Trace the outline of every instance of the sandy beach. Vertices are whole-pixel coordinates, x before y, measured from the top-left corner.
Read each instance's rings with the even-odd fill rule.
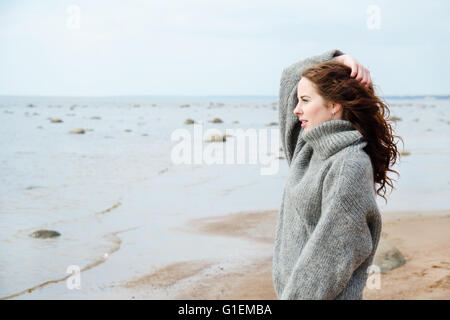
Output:
[[[363,299],[370,300],[425,299],[450,299],[450,234],[450,215],[443,216],[441,211],[439,216],[418,217],[406,219],[391,219],[383,223],[382,237],[392,243],[402,252],[406,260],[404,265],[381,274],[381,289],[370,289],[366,286]],[[232,268],[228,270],[218,270],[214,273],[200,275],[204,270],[214,265],[209,262],[194,261],[174,264],[138,280],[129,283],[129,287],[139,290],[152,287],[163,286],[167,288],[178,280],[189,278],[195,279],[182,286],[178,286],[169,298],[179,299],[277,299],[272,285],[272,256],[249,261],[244,266]],[[245,212],[218,217],[191,220],[188,226],[191,230],[209,237],[216,235],[245,238],[255,244],[255,251],[262,244],[272,243],[274,227],[276,223],[277,211],[266,211],[262,212]],[[146,298],[144,293],[140,298]]]
[[[2,136],[0,170],[3,181],[0,190],[0,299],[274,299],[271,267],[274,235],[278,210],[289,168],[278,145],[260,150],[248,142],[243,149],[257,156],[257,162],[223,164],[206,162],[174,163],[171,153],[180,142],[172,140],[172,132],[186,132],[195,145],[209,151],[211,144],[205,141],[207,130],[216,129],[223,133],[228,129],[259,130],[268,134],[279,129],[275,121],[278,116],[276,97],[249,98],[108,98],[0,97],[1,132]],[[449,298],[448,222],[449,170],[448,162],[450,129],[446,117],[450,100],[425,99],[393,100],[393,116],[397,116],[397,133],[403,137],[405,154],[395,168],[401,177],[394,176],[396,189],[388,197],[388,204],[377,198],[384,224],[384,235],[405,256],[406,264],[382,275],[382,290],[366,290],[365,299],[423,299]],[[81,271],[81,289],[75,290],[69,284],[73,266]],[[61,236],[47,239],[37,239],[29,235],[43,229],[57,231]],[[231,136],[222,143],[216,144],[219,156],[221,147],[237,146],[237,140]],[[201,125],[203,136],[196,134],[196,127],[185,123],[189,118]],[[263,175],[261,170],[273,166],[275,174]],[[83,134],[70,133],[76,128],[85,130]],[[213,122],[218,117],[224,122]]]

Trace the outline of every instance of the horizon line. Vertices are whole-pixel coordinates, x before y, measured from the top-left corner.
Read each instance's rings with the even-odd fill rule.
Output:
[[[165,97],[176,98],[230,98],[278,98],[278,95],[256,94],[230,95],[194,95],[172,94],[142,94],[134,95],[130,94],[108,95],[40,95],[30,95],[26,94],[22,95],[12,94],[0,94],[0,97],[21,97],[25,98],[30,97],[39,98],[43,97],[54,98],[114,98],[118,97],[127,98]],[[450,98],[450,94],[430,94],[410,95],[390,94],[388,95],[380,95],[380,97],[387,98],[424,98],[428,97],[437,98]]]

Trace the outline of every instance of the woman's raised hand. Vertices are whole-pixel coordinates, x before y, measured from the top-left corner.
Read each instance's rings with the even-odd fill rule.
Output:
[[[369,70],[367,69],[354,58],[348,55],[344,54],[333,58],[333,60],[334,60],[343,64],[351,68],[352,69],[351,76],[351,77],[355,77],[356,75],[356,80],[361,81],[361,82],[364,86],[368,87],[372,85],[372,82]]]

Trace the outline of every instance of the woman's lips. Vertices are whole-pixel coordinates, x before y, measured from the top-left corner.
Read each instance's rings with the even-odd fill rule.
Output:
[[[307,121],[301,121],[301,126],[304,127],[306,126]]]

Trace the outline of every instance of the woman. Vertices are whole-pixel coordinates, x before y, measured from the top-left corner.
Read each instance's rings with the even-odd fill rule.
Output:
[[[282,144],[289,166],[289,170],[276,229],[273,262],[273,280],[276,293],[279,299],[361,299],[380,236],[382,223],[376,200],[377,193],[384,198],[383,192],[386,183],[392,187],[391,179],[386,176],[387,171],[397,172],[388,167],[396,161],[398,151],[393,141],[392,129],[384,117],[387,106],[374,94],[369,72],[354,59],[338,50],[333,50],[299,62],[285,69],[282,74],[279,101],[279,113]],[[380,184],[380,188],[375,191],[375,183]]]

